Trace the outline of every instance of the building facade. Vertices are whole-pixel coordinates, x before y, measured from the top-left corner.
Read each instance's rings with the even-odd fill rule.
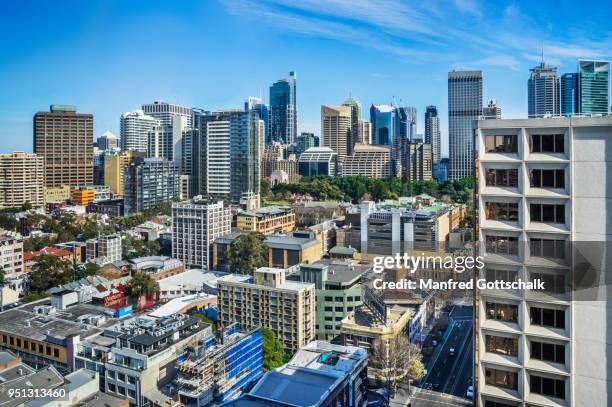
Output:
[[[321,145],[332,149],[337,155],[341,162],[346,156],[351,154],[353,142],[352,139],[352,111],[351,106],[337,106],[323,105],[321,108]]]
[[[311,176],[322,175],[333,176],[337,175],[339,169],[338,164],[338,154],[330,148],[326,147],[313,147],[301,154],[298,163],[298,173],[302,176]]]
[[[425,114],[425,135],[424,142],[432,146],[432,159],[434,164],[439,162],[441,158],[441,136],[440,123],[438,115],[438,111],[436,106],[427,106]]]
[[[610,369],[605,357],[609,339],[606,330],[610,325],[610,317],[606,311],[607,301],[597,293],[598,279],[604,275],[610,263],[602,255],[610,229],[610,222],[604,222],[608,197],[606,180],[611,179],[612,117],[573,117],[530,120],[487,120],[479,122],[476,132],[478,158],[476,208],[480,255],[486,255],[484,275],[488,280],[523,281],[532,282],[539,279],[544,282],[544,290],[505,290],[485,289],[476,291],[476,353],[475,380],[479,406],[523,406],[527,405],[556,406],[608,405],[610,398]],[[588,282],[584,280],[585,273],[591,274]]]
[[[610,110],[609,90],[610,72],[610,62],[606,61],[584,60],[580,60],[578,64],[578,80],[579,112],[585,114],[608,114]]]
[[[93,114],[78,113],[75,105],[51,105],[50,112],[37,112],[34,117],[34,153],[43,158],[45,186],[50,187],[65,185],[71,185],[93,184]]]
[[[407,143],[406,152],[406,167],[403,172],[403,174],[407,179],[414,180],[431,180],[432,178],[433,161],[432,156],[432,148],[431,144],[422,143],[422,142],[415,141]]]
[[[173,257],[179,259],[188,267],[194,267],[208,269],[211,265],[212,245],[216,238],[231,233],[231,212],[229,207],[224,206],[223,202],[197,196],[188,201],[172,204],[172,251]]]
[[[0,154],[0,209],[20,207],[24,204],[28,203],[33,207],[40,207],[44,205],[44,165],[43,158],[35,154],[31,154],[20,152],[16,152],[9,154]]]
[[[146,209],[152,208],[162,203],[171,201],[179,197],[179,177],[178,168],[171,162],[164,158],[142,158],[140,157],[136,159],[125,168],[124,179],[124,191],[125,213],[130,214],[141,212]]]
[[[296,90],[297,74],[294,72],[290,72],[289,77],[279,80],[272,85],[270,89],[271,128],[270,142],[275,141],[284,144],[293,144],[297,136],[297,105]]]
[[[560,114],[560,79],[557,75],[557,68],[549,65],[542,61],[539,65],[530,70],[531,73],[528,82],[528,117],[541,117],[549,115],[555,116]]]
[[[236,224],[237,228],[244,232],[256,232],[264,234],[268,234],[278,232],[292,232],[295,227],[295,213],[291,207],[275,206],[267,206],[256,210],[250,211],[241,211],[236,214]]]
[[[172,118],[177,116],[184,117],[187,122],[187,127],[192,127],[192,117],[193,109],[188,107],[161,101],[155,101],[152,103],[142,105],[142,110],[144,114],[159,120],[160,124],[164,126],[172,126]]]
[[[154,127],[160,125],[160,121],[158,119],[146,114],[141,110],[134,110],[136,111],[122,113],[120,120],[120,142],[121,150],[125,151],[129,150],[146,154],[148,153],[149,131]]]
[[[483,97],[483,77],[481,71],[453,71],[448,73],[449,138],[449,168],[448,175],[450,179],[459,179],[472,176],[474,164],[473,153],[473,121],[478,119],[482,115]]]
[[[377,179],[389,177],[393,175],[393,164],[391,158],[391,149],[386,146],[370,145],[357,143],[354,147],[352,154],[346,157],[342,164],[342,176],[364,176]]]
[[[236,321],[243,329],[249,330],[264,327],[272,330],[283,345],[286,351],[293,353],[315,338],[315,306],[316,302],[315,289],[313,284],[292,281],[286,280],[285,270],[274,268],[260,268],[255,271],[253,276],[232,274],[218,279],[218,299],[219,319],[226,326]]]

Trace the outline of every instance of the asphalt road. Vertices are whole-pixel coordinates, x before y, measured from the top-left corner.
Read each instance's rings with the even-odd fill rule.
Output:
[[[472,307],[466,306],[457,306],[450,312],[450,324],[445,336],[444,342],[437,346],[442,347],[432,360],[428,374],[422,381],[423,385],[430,383],[438,386],[432,391],[421,390],[417,395],[418,398],[426,396],[432,399],[441,399],[437,402],[455,406],[452,396],[464,398],[469,384],[468,380],[472,375],[473,358]],[[456,355],[452,356],[448,352],[453,347]],[[428,404],[421,404],[425,406],[430,405],[437,405],[432,401]],[[437,395],[432,393],[443,393],[447,396],[441,394]]]

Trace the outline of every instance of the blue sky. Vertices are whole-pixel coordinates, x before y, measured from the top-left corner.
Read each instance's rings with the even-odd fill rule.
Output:
[[[247,96],[267,96],[269,84],[293,70],[298,72],[298,130],[319,132],[320,104],[340,104],[350,92],[362,102],[366,111],[371,103],[400,102],[418,108],[421,133],[425,105],[434,104],[440,108],[444,138],[447,126],[447,71],[454,69],[483,69],[485,98],[495,97],[507,118],[526,115],[526,82],[530,68],[539,62],[542,43],[546,61],[559,67],[559,73],[574,71],[579,57],[607,59],[612,56],[611,6],[602,2],[581,8],[575,0],[538,1],[452,0],[407,1],[383,0],[326,0],[110,1],[14,2],[4,3],[0,20],[0,152],[32,149],[32,115],[54,103],[77,104],[80,111],[95,114],[95,138],[108,130],[117,134],[120,112],[136,109],[144,102],[162,100],[208,109],[240,107]]]

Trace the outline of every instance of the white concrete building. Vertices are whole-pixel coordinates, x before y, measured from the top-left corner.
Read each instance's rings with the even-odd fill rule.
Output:
[[[515,120],[481,120],[476,129],[477,219],[481,253],[486,255],[484,275],[488,280],[544,280],[545,290],[478,290],[477,297],[475,386],[478,404],[486,407],[515,406],[529,407],[536,406],[608,406],[612,395],[612,366],[609,355],[612,344],[612,313],[607,298],[605,272],[609,261],[603,253],[605,243],[612,235],[612,189],[609,183],[612,178],[612,117],[551,118]]]
[[[172,256],[182,261],[186,267],[203,268],[208,268],[210,264],[212,245],[216,238],[231,233],[231,221],[232,217],[230,208],[221,201],[207,199],[201,196],[197,196],[190,200],[178,203],[173,203],[172,208]]]
[[[120,144],[122,151],[131,150],[146,153],[148,152],[148,147],[149,131],[155,126],[160,125],[160,121],[152,116],[147,115],[141,110],[136,110],[132,112],[125,112],[121,115],[120,122]]]

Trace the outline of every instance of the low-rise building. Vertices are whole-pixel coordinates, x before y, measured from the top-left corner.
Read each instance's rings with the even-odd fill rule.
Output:
[[[18,233],[0,229],[0,269],[4,270],[5,278],[19,278],[25,271],[24,263],[23,242],[22,236]]]
[[[110,217],[119,217],[124,216],[124,201],[121,197],[116,199],[112,199],[97,201],[93,201],[88,204],[86,209],[87,213],[92,213],[108,215]]]
[[[74,257],[71,251],[57,248],[52,246],[48,246],[38,251],[25,252],[23,257],[24,265],[24,271],[27,273],[31,272],[33,267],[36,262],[36,258],[42,255],[51,255],[59,258],[66,259],[74,263]]]
[[[130,404],[139,407],[153,404],[157,401],[149,394],[158,394],[157,389],[171,382],[176,374],[177,357],[189,347],[200,343],[212,334],[211,327],[202,325],[196,317],[180,314],[175,314],[166,317],[156,318],[142,316],[123,321],[105,329],[101,335],[82,341],[75,346],[75,364],[77,368],[83,368],[100,373],[100,384],[103,392],[128,400]]]
[[[264,242],[268,249],[269,267],[286,269],[301,263],[312,263],[322,258],[322,247],[321,243],[316,237],[315,232],[311,231],[295,231],[287,234],[277,234],[269,235]]]
[[[338,154],[328,147],[312,147],[303,152],[300,156],[298,162],[298,173],[302,176],[314,176],[318,175],[335,176],[339,172],[338,159]]]
[[[154,280],[158,281],[184,272],[185,268],[182,262],[177,259],[165,256],[149,256],[143,257],[133,258],[128,261],[133,272],[140,272],[149,275]]]
[[[324,407],[332,406],[355,407],[362,407],[366,405],[368,356],[365,350],[357,347],[336,345],[321,341],[313,341],[300,349],[287,364],[277,369],[267,372],[249,393],[224,405],[226,407],[252,407],[297,406]]]
[[[122,242],[121,237],[117,234],[101,236],[86,241],[87,247],[87,260],[98,260],[99,264],[105,264],[114,262],[122,259]]]
[[[63,202],[69,200],[71,195],[70,193],[71,191],[69,185],[62,185],[53,187],[44,186],[44,202],[47,204],[53,202]]]
[[[86,206],[92,202],[96,202],[108,200],[111,198],[111,192],[109,187],[105,185],[80,185],[82,186],[77,186],[71,191],[71,195],[73,204]]]
[[[215,271],[208,271],[200,269],[191,269],[179,274],[178,274],[158,280],[160,291],[160,299],[164,301],[189,295],[204,293],[215,295],[217,294],[217,280],[228,274]]]
[[[277,337],[288,352],[294,352],[315,338],[315,310],[316,294],[314,284],[287,280],[285,270],[281,269],[264,267],[256,270],[253,276],[232,274],[222,277],[218,281],[218,299],[219,319],[223,325],[228,325],[236,321],[243,329],[250,330],[263,326],[274,331]]]
[[[291,207],[279,206],[269,206],[250,211],[241,211],[237,213],[237,227],[244,232],[257,232],[267,234],[277,232],[290,232],[294,230],[295,226],[295,215]]]

